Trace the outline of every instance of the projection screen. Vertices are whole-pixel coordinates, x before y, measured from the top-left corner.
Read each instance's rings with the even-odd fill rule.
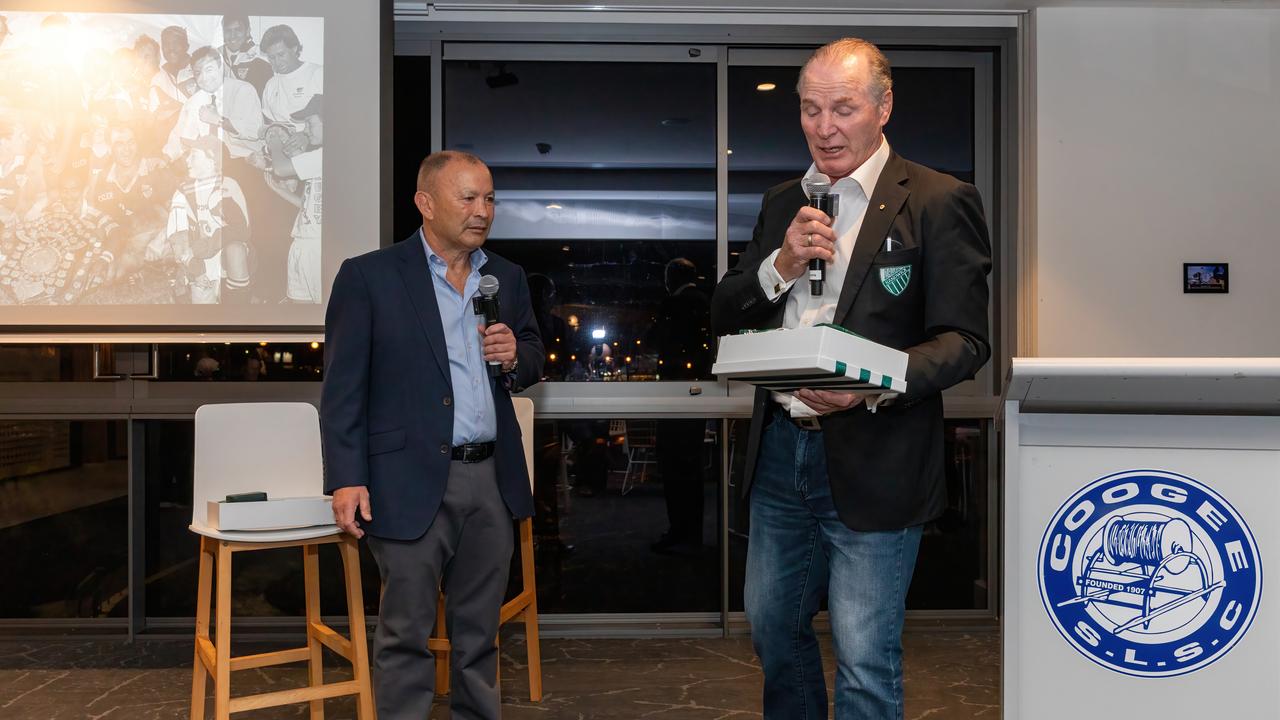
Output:
[[[50,12],[48,3],[12,3],[0,12],[0,324],[8,326],[157,327],[198,329],[320,327],[329,284],[343,259],[378,247],[380,231],[380,2],[263,1],[250,3],[78,3]]]

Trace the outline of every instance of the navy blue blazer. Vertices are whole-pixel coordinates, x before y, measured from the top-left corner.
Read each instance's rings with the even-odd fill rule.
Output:
[[[321,408],[326,494],[344,486],[368,486],[373,521],[356,518],[370,536],[408,541],[422,536],[433,521],[444,494],[450,464],[454,406],[444,332],[422,241],[416,233],[401,243],[344,261],[334,282],[326,312],[324,377]],[[545,355],[533,313],[525,272],[518,266],[488,251],[482,271],[499,279],[500,319],[516,334],[518,366],[515,376],[491,380],[497,421],[496,472],[502,496],[513,517],[532,516],[533,504],[520,431],[509,393],[535,383],[541,375]]]

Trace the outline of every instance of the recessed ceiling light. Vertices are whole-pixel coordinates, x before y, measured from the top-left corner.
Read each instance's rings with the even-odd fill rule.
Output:
[[[558,210],[563,209],[561,205],[554,203],[552,203],[545,206],[547,210]]]
[[[775,83],[769,82],[765,82],[757,85],[756,90],[763,92],[772,91],[777,87]]]

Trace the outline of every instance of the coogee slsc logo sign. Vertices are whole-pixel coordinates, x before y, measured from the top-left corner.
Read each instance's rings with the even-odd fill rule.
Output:
[[[1154,470],[1133,470],[1104,477],[1089,484],[1061,506],[1047,529],[1040,547],[1038,575],[1042,600],[1056,628],[1080,653],[1108,669],[1134,676],[1167,677],[1193,672],[1223,657],[1247,631],[1258,608],[1262,587],[1262,570],[1256,544],[1244,520],[1227,501],[1201,482],[1174,473]]]

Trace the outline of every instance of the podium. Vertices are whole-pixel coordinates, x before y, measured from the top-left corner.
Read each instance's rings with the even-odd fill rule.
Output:
[[[1041,359],[1014,359],[1004,402],[1005,476],[1003,618],[1003,717],[1007,720],[1063,720],[1121,718],[1280,718],[1280,587],[1264,587],[1265,572],[1280,565],[1280,359]]]

